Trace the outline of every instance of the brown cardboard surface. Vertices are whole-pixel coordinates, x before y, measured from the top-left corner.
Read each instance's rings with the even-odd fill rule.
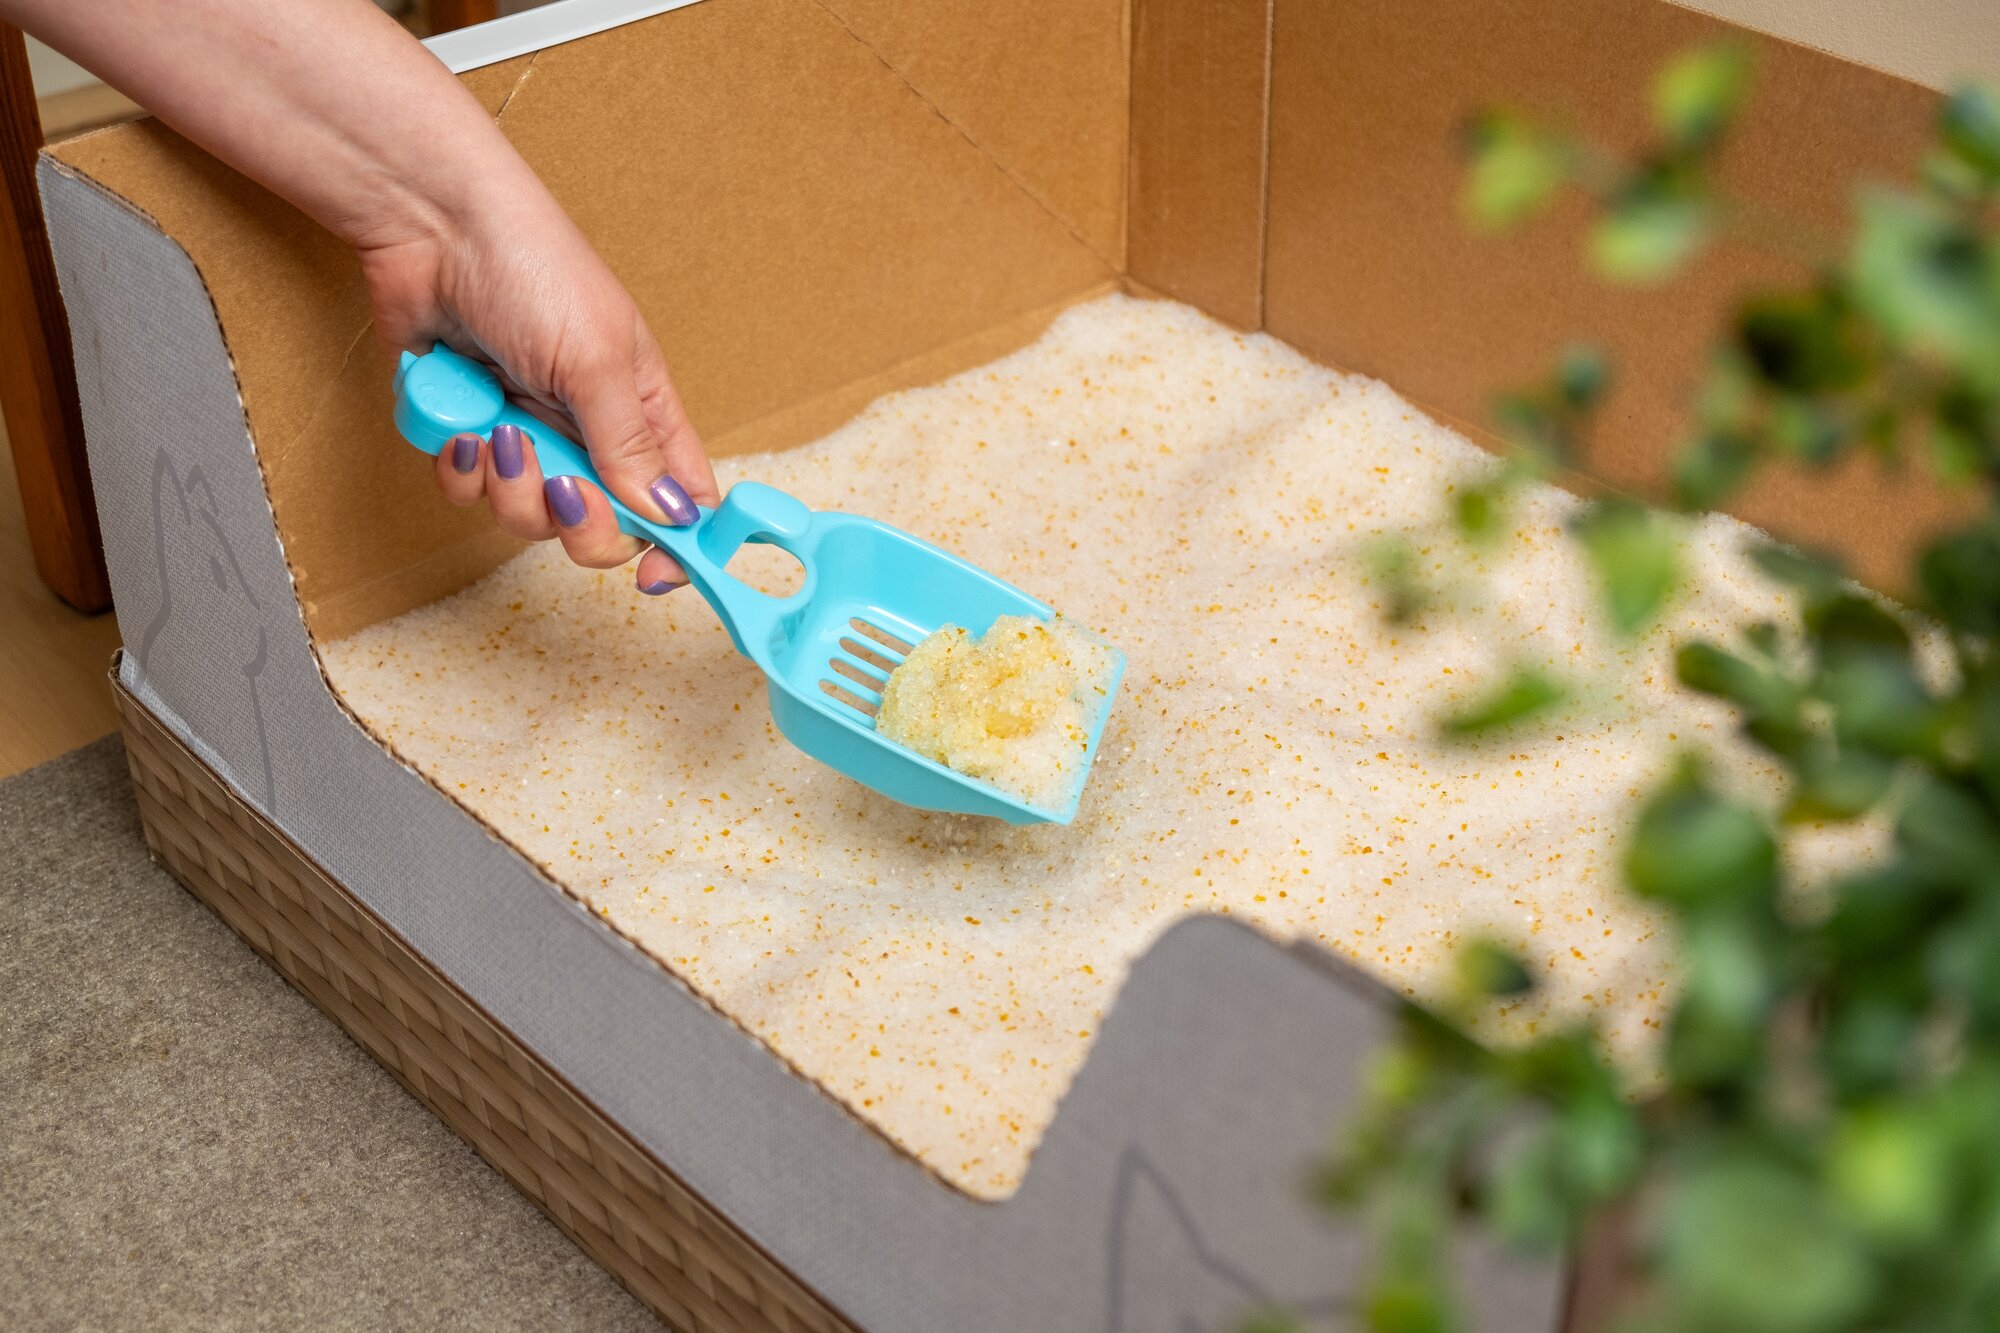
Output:
[[[1026,182],[1044,178],[1057,193],[1070,169],[1019,170],[978,141],[819,0],[729,0],[671,13],[472,74],[468,81],[633,292],[664,346],[692,415],[712,441],[767,446],[801,441],[740,427],[795,419],[785,414],[863,381],[896,388],[890,370],[966,340],[994,352],[976,336],[1103,287],[1117,270]],[[367,304],[352,257],[308,220],[155,124],[139,124],[65,144],[62,160],[149,212],[189,252],[217,304],[308,623],[333,637],[454,591],[510,551],[480,512],[451,513],[431,491],[424,462],[396,438],[387,414],[389,366],[372,343]],[[1069,61],[1075,25],[1053,22],[1016,34],[1015,59]],[[1032,80],[1000,81],[1022,109],[1049,100]],[[933,29],[984,21],[969,9],[931,13]],[[998,90],[973,115],[1007,118]],[[796,417],[827,426],[825,411]]]
[[[1752,43],[1759,67],[1753,96],[1724,168],[1728,187],[1744,198],[1827,228],[1838,227],[1859,181],[1903,177],[1919,159],[1935,109],[1936,95],[1890,76],[1653,0],[1432,0],[1416,5],[1279,0],[1274,58],[1266,317],[1268,330],[1317,358],[1383,379],[1442,417],[1480,422],[1496,389],[1544,378],[1560,345],[1579,338],[1597,340],[1614,355],[1618,376],[1587,461],[1588,470],[1617,487],[1656,491],[1711,338],[1744,292],[1804,277],[1803,266],[1736,242],[1724,243],[1673,284],[1650,290],[1610,289],[1587,274],[1580,249],[1585,210],[1577,205],[1511,236],[1483,237],[1468,229],[1456,206],[1462,171],[1455,130],[1474,109],[1507,104],[1580,126],[1610,146],[1630,146],[1644,137],[1649,79],[1664,57],[1691,44],[1736,32]],[[1823,478],[1772,474],[1733,508],[1742,517],[1788,539],[1840,550],[1868,581],[1893,586],[1917,540],[1953,512],[1953,505],[1916,477],[1888,478],[1869,465]]]
[[[1128,66],[1125,0],[1015,0],[997,5],[967,0],[819,0],[860,40],[874,50],[946,119],[1000,163],[1111,266],[1123,268],[1126,236],[1124,175],[1127,152]]]
[[[1239,327],[1254,329],[1262,325],[1266,119],[1271,0],[1135,0],[1133,16],[1129,259],[1131,276],[1158,292],[1198,306]]]

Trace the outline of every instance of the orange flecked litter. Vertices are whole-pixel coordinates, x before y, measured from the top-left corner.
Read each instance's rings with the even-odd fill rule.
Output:
[[[1674,977],[1660,917],[1618,888],[1616,832],[1676,749],[1704,749],[1732,787],[1774,801],[1780,775],[1735,739],[1728,712],[1673,685],[1673,644],[1753,618],[1793,624],[1786,599],[1741,559],[1742,525],[1705,519],[1694,534],[1692,586],[1654,631],[1620,644],[1597,629],[1592,584],[1562,528],[1577,501],[1545,486],[1522,499],[1517,534],[1476,557],[1484,598],[1423,626],[1388,626],[1363,553],[1375,533],[1430,530],[1443,490],[1486,456],[1378,383],[1321,369],[1269,337],[1237,334],[1183,306],[1111,296],[1068,311],[1034,346],[941,384],[886,397],[821,442],[776,455],[720,460],[722,482],[755,476],[816,505],[878,516],[961,554],[1103,632],[1128,653],[1127,678],[1074,826],[1025,828],[906,810],[803,758],[770,727],[759,677],[692,593],[643,599],[626,571],[579,571],[546,543],[456,596],[321,649],[329,680],[377,735],[616,928],[942,1177],[983,1198],[1011,1193],[1132,963],[1172,921],[1192,913],[1227,913],[1278,938],[1311,940],[1414,996],[1445,994],[1456,947],[1492,935],[1521,953],[1539,988],[1484,1026],[1498,1040],[1589,1011],[1637,1078],[1649,1071]],[[1436,738],[1436,714],[1487,689],[1511,659],[1591,682],[1550,738],[1451,745]],[[1879,830],[1819,833],[1798,853],[1829,862],[1862,852]],[[1439,542],[1420,554],[1437,571],[1457,558]]]

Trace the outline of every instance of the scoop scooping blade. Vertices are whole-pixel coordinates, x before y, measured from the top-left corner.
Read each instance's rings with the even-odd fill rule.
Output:
[[[1124,667],[1123,655],[1114,652],[1113,673],[1091,719],[1081,768],[1062,809],[1036,808],[877,734],[873,722],[885,678],[911,647],[948,622],[981,635],[1003,614],[1050,619],[1052,608],[975,566],[892,526],[844,513],[813,510],[784,492],[756,482],[741,482],[689,527],[655,525],[628,509],[602,486],[584,448],[509,402],[491,370],[440,345],[423,357],[405,353],[395,379],[394,419],[402,436],[433,456],[457,433],[488,435],[497,424],[510,423],[531,437],[544,477],[573,476],[599,486],[624,532],[669,552],[716,613],[736,648],[765,674],[772,717],[785,737],[810,756],[898,802],[925,809],[995,817],[1017,824],[1072,821]],[[725,568],[744,542],[772,543],[803,565],[804,584],[788,597],[772,597],[743,583]]]

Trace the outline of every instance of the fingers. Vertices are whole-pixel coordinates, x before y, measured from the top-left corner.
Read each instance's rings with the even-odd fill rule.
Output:
[[[572,561],[592,568],[612,568],[626,563],[641,549],[641,543],[621,532],[600,489],[573,477],[543,478],[532,439],[517,427],[504,423],[495,427],[489,446],[486,494],[497,521],[504,530],[527,541],[539,541],[556,535]]]
[[[697,503],[715,504],[719,498],[714,477],[699,439],[671,383],[657,343],[634,314],[634,341],[628,359],[613,351],[596,358],[575,377],[568,403],[606,488],[643,516],[675,526],[685,526],[699,519]]]
[[[496,426],[490,444],[469,432],[452,438],[439,453],[434,466],[437,483],[449,502],[463,507],[486,497],[502,530],[529,542],[559,537],[570,560],[582,566],[607,569],[622,566],[643,550],[648,554],[637,572],[640,588],[657,596],[686,583],[685,575],[673,560],[622,532],[601,489],[574,477],[543,478],[531,436],[508,423]]]
[[[642,555],[636,568],[636,583],[639,591],[650,596],[661,596],[687,584],[686,574],[677,563],[658,548],[650,548]]]
[[[533,442],[520,428],[504,423],[494,428],[487,452],[486,495],[497,523],[503,530],[525,541],[542,541],[556,534],[543,489],[543,478],[534,454]]]
[[[620,530],[601,489],[575,477],[563,476],[549,479],[543,488],[549,514],[554,518],[557,534],[570,560],[590,568],[612,569],[628,562],[643,545]]]
[[[719,489],[703,444],[673,384],[658,343],[641,321],[637,328],[637,351],[635,355],[635,379],[645,414],[660,444],[668,475],[677,481],[685,494],[701,505],[714,506],[720,502]]]
[[[447,500],[455,506],[464,507],[478,502],[485,493],[484,440],[476,434],[463,433],[448,441],[435,460],[435,473],[438,486]]]
[[[643,407],[632,366],[614,355],[595,358],[579,375],[568,405],[580,426],[592,460],[607,489],[640,514],[658,521],[682,523],[687,514],[677,512],[680,487],[672,482],[662,446]]]

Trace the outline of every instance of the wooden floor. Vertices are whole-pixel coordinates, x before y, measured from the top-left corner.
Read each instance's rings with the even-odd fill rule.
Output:
[[[106,677],[109,660],[119,641],[118,625],[110,614],[86,618],[60,603],[39,581],[32,562],[10,451],[0,444],[0,778],[40,763],[114,730],[116,722]]]

